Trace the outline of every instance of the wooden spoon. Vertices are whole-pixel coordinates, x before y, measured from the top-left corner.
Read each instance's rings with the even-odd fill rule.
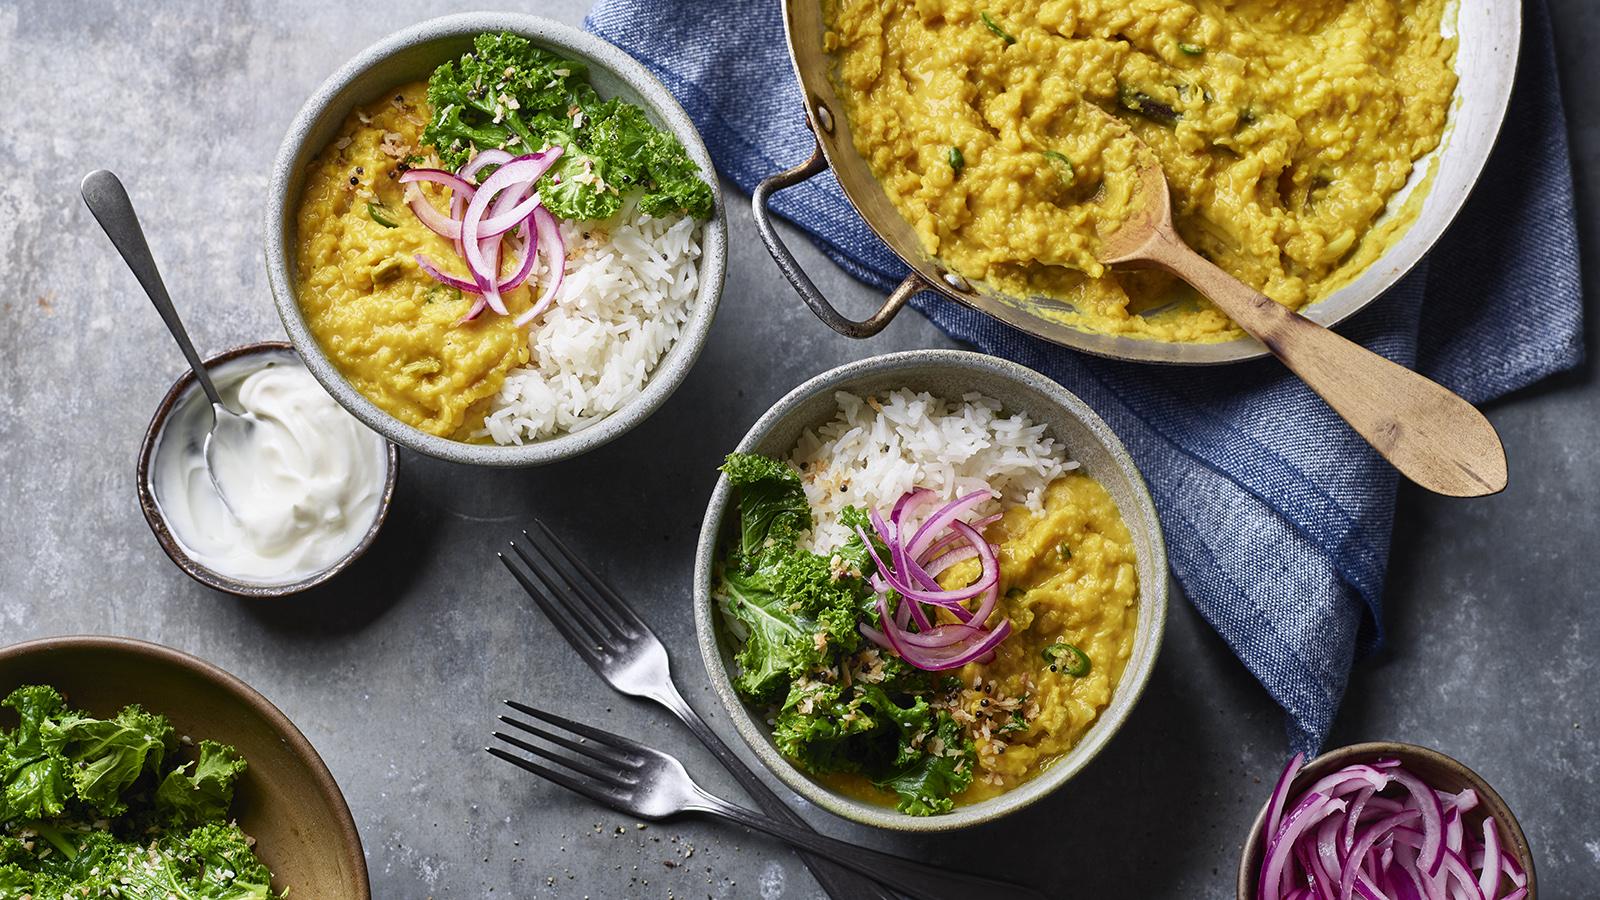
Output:
[[[1485,496],[1504,490],[1508,478],[1504,449],[1494,427],[1477,409],[1446,388],[1377,354],[1292,311],[1242,283],[1188,247],[1173,226],[1168,183],[1158,163],[1146,152],[1140,166],[1133,214],[1103,237],[1099,258],[1103,264],[1160,268],[1188,282],[1295,373],[1397,470],[1422,487],[1439,494],[1464,497]]]

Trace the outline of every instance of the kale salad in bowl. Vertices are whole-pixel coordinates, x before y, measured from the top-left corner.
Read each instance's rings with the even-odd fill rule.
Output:
[[[237,678],[202,660],[160,645],[124,638],[71,636],[41,639],[0,648],[0,900],[62,900],[87,897],[132,900],[275,900],[286,897],[325,900],[371,900],[362,844],[338,786],[307,739],[276,707]]]
[[[214,741],[182,739],[167,717],[131,704],[104,720],[70,706],[58,690],[48,685],[26,685],[13,690],[0,704],[17,715],[17,727],[0,731],[0,899],[17,900],[75,896],[145,898],[188,897],[216,900],[265,900],[282,896],[271,889],[271,874],[253,852],[254,841],[230,817],[235,785],[248,764],[235,748]]]

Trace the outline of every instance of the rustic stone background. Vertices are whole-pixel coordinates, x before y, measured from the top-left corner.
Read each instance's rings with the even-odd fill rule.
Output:
[[[949,343],[914,313],[868,344],[835,337],[803,310],[756,239],[743,196],[730,194],[732,248],[725,300],[704,357],[668,405],[634,433],[579,461],[532,472],[469,470],[407,455],[395,508],[376,550],[327,589],[291,603],[244,603],[196,586],[165,560],[134,503],[133,458],[150,413],[183,364],[150,307],[78,199],[78,179],[97,166],[119,171],[134,197],[172,293],[203,352],[282,335],[263,272],[261,217],[269,163],[296,108],[337,65],[386,32],[456,7],[408,0],[356,7],[312,0],[140,3],[0,0],[0,644],[64,632],[114,633],[156,640],[208,658],[243,677],[280,705],[316,743],[342,785],[362,831],[377,897],[817,897],[814,883],[787,850],[736,829],[694,821],[636,829],[634,823],[495,762],[480,751],[503,696],[586,715],[678,753],[709,786],[739,796],[708,755],[660,713],[609,693],[522,600],[491,552],[534,515],[543,516],[645,611],[673,652],[686,695],[726,733],[695,648],[688,593],[692,549],[717,460],[768,405],[803,378],[873,352]],[[1333,742],[1390,737],[1436,746],[1478,768],[1518,811],[1538,854],[1540,880],[1549,898],[1591,896],[1600,880],[1599,602],[1594,563],[1600,535],[1599,396],[1591,365],[1491,407],[1513,463],[1511,488],[1498,498],[1464,503],[1403,491],[1388,597],[1391,650],[1358,666]],[[1101,759],[1054,798],[1011,820],[952,837],[900,838],[857,828],[813,809],[810,818],[832,835],[1020,877],[1070,897],[1230,898],[1241,836],[1286,753],[1279,712],[1193,609],[1179,599],[1171,609],[1165,650],[1144,701]],[[1600,7],[1591,0],[1553,0],[1576,161],[1589,285],[1600,283]],[[824,291],[867,308],[869,293],[796,240]],[[587,0],[554,0],[520,8],[577,24]]]

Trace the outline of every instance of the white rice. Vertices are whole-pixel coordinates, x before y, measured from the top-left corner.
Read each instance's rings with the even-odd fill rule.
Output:
[[[835,393],[840,413],[821,428],[804,432],[789,460],[799,470],[816,524],[804,544],[822,554],[846,542],[851,534],[837,519],[846,506],[877,510],[886,517],[899,497],[916,487],[930,489],[946,501],[981,489],[992,489],[996,499],[978,510],[982,514],[1020,504],[1042,511],[1044,490],[1053,480],[1079,466],[1045,428],[1022,413],[1004,416],[1000,402],[979,393],[964,394],[958,402],[903,389],[878,397],[863,398],[846,392]]]
[[[658,219],[639,213],[631,201],[610,225],[562,222],[560,226],[567,248],[567,276],[552,307],[536,321],[530,334],[530,365],[510,371],[478,435],[488,435],[496,444],[521,444],[579,430],[599,422],[638,396],[689,317],[698,288],[699,232],[696,221],[686,216]],[[542,257],[534,277],[541,285],[547,278]]]

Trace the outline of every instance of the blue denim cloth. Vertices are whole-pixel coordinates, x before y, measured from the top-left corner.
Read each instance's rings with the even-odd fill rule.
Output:
[[[1287,713],[1290,746],[1312,752],[1322,744],[1336,715],[1353,661],[1383,644],[1383,592],[1398,476],[1315,396],[1273,360],[1221,368],[1177,369],[1105,361],[1056,347],[931,293],[913,304],[951,337],[1046,373],[1091,404],[1120,436],[1148,480],[1166,531],[1174,574],[1188,597]],[[1548,16],[1543,0],[1528,0],[1518,83],[1500,144],[1460,217],[1421,265],[1341,331],[1481,404],[1582,361],[1581,296],[1568,149]],[[599,0],[585,27],[637,57],[674,93],[700,128],[721,173],[748,192],[765,176],[800,163],[812,150],[775,0]],[[901,279],[906,268],[869,230],[827,174],[777,195],[773,205],[850,274],[885,291]],[[1512,468],[1512,489],[1533,476]]]

